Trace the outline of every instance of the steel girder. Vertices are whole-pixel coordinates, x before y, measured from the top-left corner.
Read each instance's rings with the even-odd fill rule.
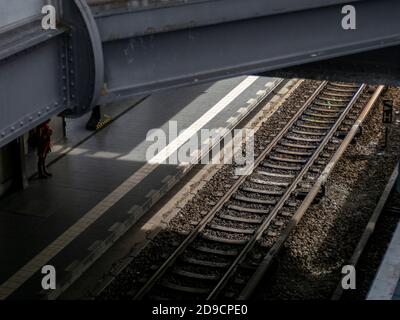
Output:
[[[395,0],[360,0],[356,1],[334,0],[175,0],[168,1],[131,0],[53,0],[59,3],[59,28],[56,32],[39,30],[40,20],[0,33],[0,146],[40,123],[44,119],[64,110],[71,116],[78,116],[88,111],[96,104],[103,104],[143,93],[243,74],[258,73],[396,45],[400,44],[400,3]],[[357,9],[357,30],[342,30],[342,6],[350,2]]]
[[[36,24],[33,23],[18,29],[18,33],[4,34],[0,36],[0,82],[0,147],[4,145],[55,114],[64,110],[65,100],[65,95],[61,88],[66,84],[62,83],[60,50],[62,46],[64,29],[53,32],[41,33]]]
[[[356,0],[349,1],[343,0],[258,0],[162,0],[158,1],[136,0],[86,0],[91,8],[100,32],[102,41],[105,42],[180,30],[224,23],[235,21],[288,13],[303,10],[310,10],[322,7],[360,1]]]
[[[15,28],[6,28],[0,34],[0,147],[8,143],[53,116],[62,112],[72,116],[78,116],[90,110],[100,93],[104,78],[102,52],[101,43],[93,17],[85,1],[78,0],[74,1],[63,1],[56,3],[59,15],[58,29],[46,31],[41,28],[40,10],[36,19],[28,19],[26,23],[17,23]]]
[[[343,1],[306,1],[220,0],[218,1],[193,1],[188,4],[146,9],[129,10],[125,8],[115,8],[99,13],[93,9],[101,37],[104,57],[105,75],[104,87],[99,102],[105,103],[143,92],[152,92],[161,88],[170,88],[228,77],[240,74],[257,73],[266,71],[395,45],[400,43],[400,21],[398,17],[400,2],[393,0],[356,1],[352,3],[357,9],[357,30],[344,30],[341,25]]]
[[[0,31],[6,29],[11,29],[28,22],[38,18],[41,14],[41,9],[45,4],[47,0],[14,0],[10,1],[0,1]]]

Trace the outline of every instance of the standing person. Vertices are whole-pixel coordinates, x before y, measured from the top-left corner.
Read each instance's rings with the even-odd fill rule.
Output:
[[[40,125],[37,129],[37,137],[38,159],[38,174],[40,179],[45,179],[53,175],[47,171],[46,166],[46,159],[47,155],[51,152],[51,137],[53,133],[52,129],[49,125],[50,120],[47,120],[46,122]]]

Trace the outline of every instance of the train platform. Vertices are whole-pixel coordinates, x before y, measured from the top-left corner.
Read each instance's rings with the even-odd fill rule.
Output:
[[[54,177],[44,180],[33,180],[27,189],[15,193],[0,200],[0,299],[38,299],[54,298],[63,292],[59,288],[66,288],[78,277],[121,236],[185,174],[187,167],[178,165],[148,164],[145,153],[153,142],[145,140],[150,129],[160,128],[169,135],[170,122],[174,121],[177,125],[180,135],[168,143],[168,150],[179,151],[185,141],[181,136],[190,137],[198,133],[199,129],[232,128],[257,105],[258,101],[271,91],[279,83],[280,79],[252,76],[235,78],[218,82],[155,94],[147,97],[141,97],[103,111],[112,115],[115,121],[93,135],[82,129],[85,119],[68,121],[68,141],[54,147],[50,169]],[[53,265],[57,271],[57,293],[43,291],[41,284],[42,279],[41,268],[46,265]],[[168,158],[168,153],[159,152],[158,158]]]
[[[380,266],[374,280],[367,297],[367,300],[400,300],[400,222],[399,222]]]

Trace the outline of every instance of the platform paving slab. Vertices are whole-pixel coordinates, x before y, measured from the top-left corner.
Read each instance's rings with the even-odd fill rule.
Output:
[[[44,262],[55,266],[57,270],[57,278],[61,287],[66,285],[81,273],[147,210],[184,174],[183,168],[175,165],[161,165],[153,169],[145,170],[148,175],[141,180],[139,185],[132,184],[129,179],[146,165],[145,153],[150,143],[145,139],[149,128],[162,128],[168,133],[168,121],[175,120],[180,130],[188,127],[232,89],[244,80],[244,76],[208,85],[202,85],[153,95],[125,113],[112,124],[84,141],[51,166],[55,178],[34,181],[29,188],[0,201],[0,288],[15,287],[9,298],[18,299],[49,297],[47,292],[42,291],[40,285],[43,275],[37,270]],[[236,121],[226,121],[232,117],[239,121],[243,110],[237,111],[244,107],[250,107],[247,103],[270,79],[260,77],[236,99],[206,124],[206,128],[233,127]],[[24,274],[32,272],[32,276],[18,286],[19,281]],[[123,190],[123,184],[127,181],[135,187]],[[116,190],[120,190],[122,194],[120,199]],[[33,258],[41,252],[40,259]],[[128,156],[128,160],[120,159]]]

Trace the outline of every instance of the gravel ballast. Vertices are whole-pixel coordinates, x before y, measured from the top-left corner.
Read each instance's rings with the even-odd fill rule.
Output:
[[[395,120],[389,133],[388,144],[384,149],[384,127],[382,123],[382,106],[380,102],[373,110],[363,127],[362,135],[348,149],[335,168],[326,185],[326,194],[319,203],[311,206],[283,248],[276,261],[274,267],[260,286],[255,298],[264,300],[323,299],[330,299],[341,278],[341,269],[350,258],[378,201],[399,157],[400,128],[399,123],[399,108],[395,106]],[[373,236],[381,241],[371,239],[369,247],[374,247],[375,251],[363,256],[357,268],[357,289],[346,295],[347,299],[364,299],[388,242],[394,225],[398,222],[398,217],[388,216]],[[398,106],[400,89],[390,88],[385,97],[391,97]],[[386,236],[382,234],[384,228]]]

